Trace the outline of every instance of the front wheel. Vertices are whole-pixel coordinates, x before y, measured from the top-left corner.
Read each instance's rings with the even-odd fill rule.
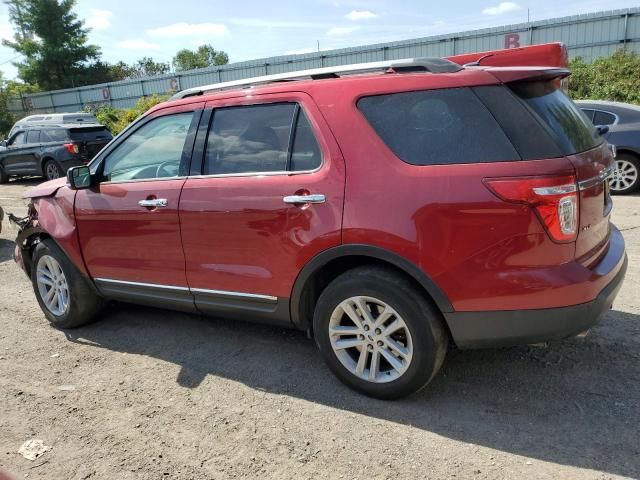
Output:
[[[45,239],[36,246],[33,255],[31,277],[34,291],[38,302],[47,319],[55,326],[62,329],[78,327],[94,320],[103,306],[103,300],[95,291],[89,282],[71,262],[60,248],[51,239]]]
[[[343,383],[369,396],[384,399],[396,399],[420,390],[433,378],[441,366],[447,350],[448,339],[441,315],[431,305],[421,290],[408,279],[392,270],[378,267],[362,267],[347,272],[335,279],[323,292],[318,301],[314,316],[314,333],[317,344],[328,366]]]

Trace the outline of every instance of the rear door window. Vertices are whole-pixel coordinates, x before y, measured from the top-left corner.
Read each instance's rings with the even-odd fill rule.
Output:
[[[322,159],[318,144],[306,114],[296,103],[273,103],[269,104],[220,108],[215,109],[207,141],[203,174],[208,175],[297,171],[308,171],[319,167]]]
[[[357,106],[382,140],[401,160],[413,165],[433,165],[495,162],[519,160],[521,158],[503,131],[486,107],[470,89],[466,88],[447,89],[397,93],[366,97],[359,100]]]
[[[29,130],[27,133],[27,138],[26,143],[29,144],[38,144],[40,141],[40,131],[38,130]]]
[[[597,132],[592,122],[563,92],[554,81],[536,81],[534,82],[518,82],[510,85],[511,90],[521,99],[536,117],[548,130],[555,140],[564,155],[571,155],[591,149],[601,144],[602,138]]]

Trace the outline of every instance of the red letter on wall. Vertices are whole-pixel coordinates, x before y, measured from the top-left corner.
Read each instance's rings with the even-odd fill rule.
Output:
[[[510,34],[506,34],[504,38],[504,47],[505,49],[516,48],[520,47],[520,35],[517,33],[512,33]]]

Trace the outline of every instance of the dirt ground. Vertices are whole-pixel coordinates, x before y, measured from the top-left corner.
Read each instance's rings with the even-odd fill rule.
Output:
[[[603,479],[640,476],[640,197],[615,197],[614,220],[626,238],[630,262],[627,278],[615,306],[585,338],[556,342],[545,348],[536,347],[450,352],[441,373],[427,389],[405,400],[390,402],[376,401],[354,393],[338,382],[324,365],[313,344],[301,332],[129,306],[112,309],[100,323],[64,333],[49,326],[35,300],[30,283],[11,258],[15,233],[5,218],[0,236],[0,467],[22,479],[121,479],[326,478],[347,479],[472,478]],[[0,186],[0,205],[19,214],[26,210],[19,193],[37,181],[22,181]],[[23,442],[36,437],[52,449],[32,462],[17,453]]]

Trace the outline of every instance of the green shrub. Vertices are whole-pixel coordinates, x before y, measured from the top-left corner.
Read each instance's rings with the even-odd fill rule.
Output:
[[[597,59],[589,65],[580,56],[569,62],[572,73],[569,79],[569,94],[574,99],[604,100],[640,104],[640,55],[634,52],[619,50],[610,56]]]
[[[159,95],[155,94],[147,97],[144,97],[137,101],[134,107],[127,109],[117,109],[109,105],[102,105],[97,108],[88,108],[88,110],[95,114],[99,122],[109,128],[113,135],[117,135],[132,122],[151,108],[156,105],[167,100],[170,95]]]

